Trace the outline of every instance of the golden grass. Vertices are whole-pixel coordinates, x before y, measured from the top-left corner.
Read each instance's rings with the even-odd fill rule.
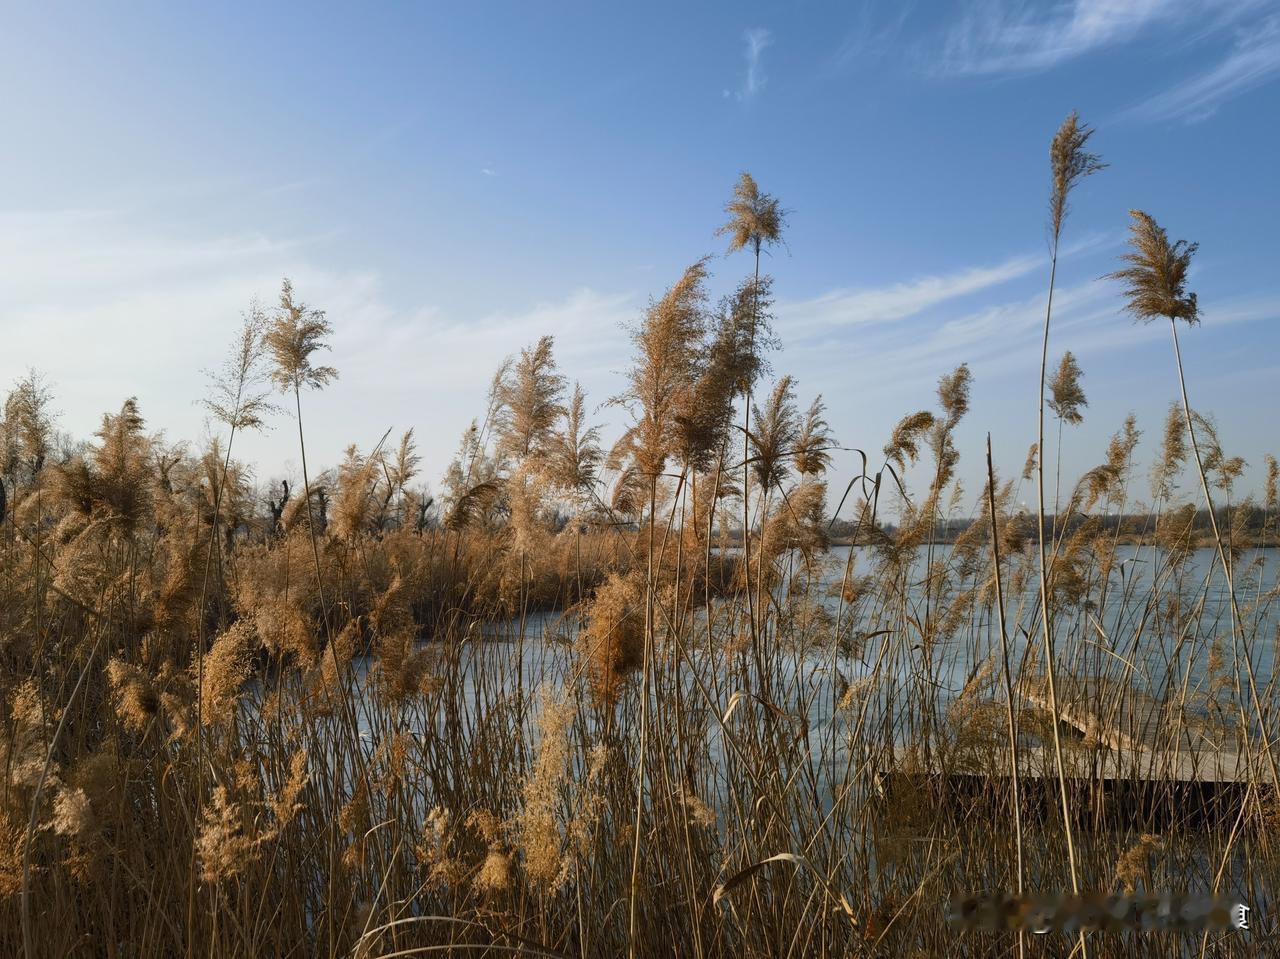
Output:
[[[909,414],[846,496],[858,547],[839,560],[829,550],[827,474],[835,444],[820,397],[803,410],[786,375],[752,408],[768,331],[768,278],[753,277],[724,304],[709,304],[702,260],[645,313],[623,397],[632,425],[606,461],[582,396],[558,371],[548,336],[498,371],[486,415],[466,435],[437,505],[415,482],[420,462],[410,433],[257,503],[232,452],[235,436],[273,412],[262,385],[271,376],[302,414],[301,390],[327,386],[337,371],[313,365],[329,323],[285,287],[274,319],[252,310],[210,399],[226,440],[192,454],[149,436],[135,401],[106,417],[93,446],[65,457],[55,452],[46,388],[31,378],[13,391],[0,432],[7,488],[0,547],[0,953],[7,955],[382,955],[890,956],[1066,954],[1077,939],[957,932],[943,918],[953,895],[1001,888],[1219,891],[1249,900],[1262,931],[1210,944],[1218,955],[1265,955],[1280,867],[1274,836],[1277,802],[1263,731],[1274,733],[1275,680],[1257,676],[1250,657],[1273,645],[1279,594],[1246,539],[1277,535],[1275,459],[1269,459],[1262,506],[1228,501],[1244,465],[1222,449],[1214,423],[1183,404],[1164,427],[1142,547],[1125,557],[1119,515],[1133,508],[1138,425],[1126,420],[1095,466],[1062,492],[1062,519],[1020,511],[1021,482],[990,475],[972,517],[954,479],[973,378],[965,365],[939,379],[936,410]],[[1020,696],[1051,673],[1108,679],[1116,689],[1141,685],[1161,700],[1160,738],[1143,756],[1073,732]],[[1134,308],[1190,320],[1179,264],[1193,252],[1141,220],[1127,283],[1145,286]],[[782,210],[745,175],[729,205],[731,246],[752,251],[781,240]],[[1054,140],[1052,214],[1060,232],[1069,188],[1099,167],[1074,116]],[[1084,937],[1091,956],[1195,954],[1201,943],[1157,934]],[[1060,423],[1078,423],[1086,406],[1078,362],[1066,353],[1048,390]],[[1172,770],[1223,751],[1242,757],[1240,784],[1186,783]],[[1228,502],[1205,514],[1177,496],[1177,479],[1192,470]],[[919,496],[898,485],[912,463],[927,477]],[[939,532],[961,517],[975,520],[942,547]],[[738,456],[736,396],[748,429]],[[1044,480],[1037,454],[1020,481]],[[1194,549],[1208,538],[1214,556],[1198,566]],[[1164,250],[1167,276],[1146,261]]]

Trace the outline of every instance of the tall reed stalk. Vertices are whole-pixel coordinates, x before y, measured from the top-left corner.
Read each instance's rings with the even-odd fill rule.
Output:
[[[1131,252],[1122,257],[1130,266],[1109,275],[1125,283],[1126,308],[1138,321],[1149,321],[1159,317],[1167,318],[1170,324],[1184,420],[1219,562],[1222,566],[1229,602],[1232,642],[1242,651],[1252,708],[1258,725],[1262,749],[1270,767],[1273,786],[1280,792],[1280,777],[1267,728],[1266,716],[1258,692],[1251,644],[1241,634],[1241,617],[1236,594],[1232,563],[1226,551],[1196,434],[1193,411],[1188,398],[1177,327],[1179,319],[1194,327],[1199,322],[1200,314],[1196,294],[1185,289],[1189,265],[1199,245],[1184,241],[1170,242],[1166,232],[1144,211],[1132,210],[1130,234]]]
[[[1044,426],[1049,336],[1061,236],[1071,190],[1083,178],[1104,168],[1098,157],[1083,149],[1094,132],[1079,122],[1074,111],[1066,119],[1051,143],[1050,154],[1053,179],[1050,200],[1050,274],[1043,335],[1039,387],[1036,471],[1041,624],[1045,655],[1045,665],[1052,724],[1053,747],[1060,792],[1061,810],[1073,894],[1079,892],[1079,876],[1068,801],[1059,726],[1061,719],[1057,691],[1052,617],[1050,613],[1049,572],[1045,525],[1044,462],[1045,455]]]
[[[215,400],[227,443],[197,456],[145,432],[136,401],[127,401],[88,442],[36,471],[26,445],[3,479],[12,494],[0,537],[0,955],[323,955],[377,959],[425,954],[670,957],[1033,955],[1088,951],[1101,959],[1195,954],[1193,937],[1165,933],[1027,936],[1006,928],[954,929],[941,904],[955,894],[986,889],[1223,891],[1272,916],[1280,883],[1273,777],[1260,771],[1277,686],[1247,659],[1271,639],[1280,611],[1273,557],[1238,550],[1273,539],[1279,470],[1269,459],[1265,507],[1252,511],[1230,492],[1243,467],[1189,402],[1174,321],[1181,401],[1166,429],[1152,512],[1132,501],[1140,432],[1131,416],[1074,486],[1062,464],[1062,518],[1048,531],[1041,394],[1038,516],[1019,510],[1016,480],[999,486],[988,433],[983,496],[961,495],[958,469],[974,380],[966,364],[939,378],[936,407],[903,417],[882,452],[846,481],[852,518],[835,520],[825,493],[831,440],[820,399],[801,416],[786,375],[759,405],[753,401],[769,311],[768,277],[757,273],[712,308],[702,259],[642,314],[623,388],[624,436],[602,457],[579,390],[567,399],[547,336],[504,365],[438,496],[406,489],[415,455],[407,435],[391,466],[380,443],[320,472],[306,443],[300,393],[333,380],[333,369],[313,365],[331,330],[286,287],[262,345],[297,418],[304,484],[289,503],[255,502],[230,451],[248,422],[250,334]],[[1156,318],[1196,316],[1180,279],[1191,254],[1150,225],[1131,280]],[[1041,367],[1044,386],[1061,226],[1070,185],[1097,166],[1073,117],[1055,143],[1052,262]],[[1042,648],[1050,687],[1047,709],[1032,706],[1022,676]],[[1214,935],[1215,955],[1268,956],[1266,937]],[[744,492],[730,457],[739,395],[747,406]],[[1195,465],[1209,518],[1178,497],[1176,478]],[[1079,368],[1049,386],[1060,429],[1072,402]],[[1233,637],[1219,633],[1218,563],[1227,579]],[[741,556],[730,541],[739,513],[745,517]],[[882,516],[887,489],[898,492],[899,514]],[[843,531],[849,554],[832,550],[828,535]],[[1096,732],[1069,739],[1065,720]],[[1197,553],[1206,526],[1217,549]]]

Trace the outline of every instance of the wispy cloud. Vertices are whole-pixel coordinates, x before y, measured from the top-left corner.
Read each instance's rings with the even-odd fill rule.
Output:
[[[979,458],[984,431],[994,431],[997,467],[1016,473],[1035,428],[1035,397],[1044,319],[1044,293],[1036,283],[1017,290],[995,286],[966,304],[957,303],[898,322],[829,328],[804,337],[779,319],[778,328],[786,343],[786,370],[797,374],[803,395],[824,394],[839,439],[849,447],[876,450],[903,412],[930,406],[939,377],[966,361],[974,375],[973,414],[959,429],[965,485],[980,490],[981,476],[974,462]],[[1135,323],[1123,311],[1116,284],[1092,280],[1061,284],[1055,296],[1053,358],[1068,348],[1078,356],[1086,371],[1107,370],[1096,382],[1098,394],[1082,432],[1064,450],[1065,475],[1080,475],[1105,444],[1105,436],[1125,412],[1134,411],[1143,423],[1159,422],[1169,395],[1167,325]],[[1224,420],[1237,420],[1244,412],[1229,399],[1237,395],[1240,376],[1262,387],[1278,368],[1270,356],[1255,349],[1242,360],[1229,360],[1202,352],[1215,329],[1252,324],[1257,332],[1233,334],[1234,342],[1247,342],[1280,318],[1280,290],[1215,303],[1205,316],[1202,347],[1196,349],[1197,377],[1206,404],[1221,402]],[[1250,462],[1261,461],[1261,451],[1245,434],[1232,443]],[[836,474],[850,476],[861,467],[855,456],[836,457]],[[1120,366],[1125,385],[1116,390],[1112,379],[1114,367]],[[918,489],[932,477],[916,474],[907,484]]]
[[[257,233],[197,237],[135,226],[125,214],[107,211],[54,211],[0,212],[0,311],[39,307],[55,289],[57,302],[99,304],[114,298],[193,282],[212,275],[260,275],[263,262],[289,265],[297,262],[300,251],[316,237],[282,241]]]
[[[302,179],[292,180],[268,187],[260,191],[260,196],[266,198],[283,196],[306,191],[325,182],[324,177],[311,177]]]
[[[628,343],[620,331],[623,323],[634,319],[643,303],[638,296],[629,292],[608,294],[583,286],[559,299],[536,303],[524,309],[467,317],[446,318],[437,311],[387,317],[376,336],[370,337],[363,327],[351,345],[369,354],[370,374],[403,355],[405,381],[414,380],[413,367],[421,360],[411,345],[430,340],[434,354],[449,357],[449,365],[436,373],[436,385],[462,389],[488,383],[488,377],[506,355],[532,343],[544,334],[555,337],[557,359],[578,376],[595,369],[604,370],[625,360]],[[408,352],[386,349],[386,343],[403,343]]]
[[[761,61],[764,50],[772,45],[773,39],[770,31],[763,28],[753,28],[744,32],[746,70],[742,83],[737,91],[731,94],[729,90],[723,91],[726,97],[732,96],[740,101],[752,100],[766,84],[767,78],[763,71]]]
[[[375,276],[357,285],[323,273],[310,277],[306,294],[312,302],[325,305],[336,326],[332,352],[341,372],[340,389],[312,401],[332,403],[317,439],[322,453],[332,462],[350,440],[394,425],[381,419],[395,415],[397,431],[417,423],[428,479],[435,479],[448,463],[455,444],[472,417],[484,411],[489,381],[504,358],[548,334],[554,337],[556,359],[564,371],[583,386],[592,409],[618,390],[616,372],[626,365],[629,343],[621,326],[637,317],[644,301],[634,292],[608,293],[582,286],[560,297],[502,311],[451,314],[431,306],[407,308],[389,305]],[[255,453],[262,462],[279,462],[279,445]],[[614,426],[608,411],[593,412],[593,422],[610,430]]]
[[[481,174],[487,177],[495,177],[498,175],[495,169],[489,166],[487,166],[480,169]]]
[[[1280,73],[1280,15],[1274,15],[1240,33],[1228,55],[1212,69],[1177,84],[1170,89],[1139,104],[1124,114],[1126,118],[1152,121],[1179,119],[1195,122],[1211,115],[1223,101],[1261,85]]]
[[[202,369],[217,365],[244,309],[254,297],[269,308],[286,274],[307,301],[325,309],[334,325],[333,360],[341,375],[334,389],[314,395],[315,425],[307,427],[322,462],[335,462],[348,442],[373,442],[385,428],[418,425],[429,480],[441,471],[466,423],[483,405],[490,377],[504,356],[547,334],[555,335],[557,359],[582,382],[592,404],[604,400],[617,388],[614,372],[625,364],[629,344],[619,327],[637,316],[644,301],[633,292],[604,293],[584,286],[523,308],[450,314],[433,305],[395,303],[376,271],[337,270],[319,261],[309,240],[257,235],[196,235],[161,230],[124,212],[90,211],[0,213],[0,316],[4,316],[5,348],[0,349],[0,395],[31,366],[51,379],[63,429],[78,437],[90,436],[103,412],[117,407],[125,395],[136,394],[150,429],[163,430],[174,439],[197,439],[204,428]],[[237,438],[238,454],[259,465],[263,479],[289,467],[292,446],[271,435]]]
[[[788,345],[788,360],[811,389],[822,391],[836,405],[855,388],[859,395],[877,395],[888,409],[912,396],[927,397],[938,377],[964,361],[995,396],[1006,396],[1011,384],[1021,383],[1032,396],[1040,354],[1044,317],[1044,292],[987,302],[957,316],[938,321],[921,317],[908,323],[868,326],[851,338],[847,331],[835,330]],[[1120,351],[1155,345],[1163,351],[1168,326],[1137,323],[1122,313],[1114,285],[1090,280],[1059,288],[1055,297],[1053,350],[1070,349],[1082,359],[1111,357]],[[1280,316],[1280,296],[1272,292],[1219,303],[1205,318],[1206,328],[1273,321]],[[850,381],[849,356],[874,357],[874,362],[860,364],[856,381]]]
[[[940,73],[956,75],[989,75],[1031,73],[1045,70],[1090,52],[1131,42],[1150,28],[1191,24],[1200,31],[1216,29],[1259,5],[1259,0],[1073,0],[1047,8],[1031,6],[1019,0],[989,0],[970,9],[948,32],[941,55],[934,67]]]
[[[853,15],[851,26],[826,64],[826,69],[831,72],[839,72],[855,64],[898,55],[900,36],[907,20],[913,11],[914,0],[906,0],[887,7],[872,0],[862,0]]]
[[[1274,322],[1280,319],[1280,296],[1272,295],[1262,295],[1231,300],[1207,311],[1203,318],[1205,323],[1213,327],[1264,320]]]
[[[927,276],[882,287],[849,290],[838,289],[808,300],[779,305],[778,314],[789,330],[798,335],[815,335],[828,330],[856,325],[888,323],[905,319],[945,302],[1008,282],[1025,275],[1044,261],[1042,256],[1019,256],[994,266],[970,268],[948,274]]]

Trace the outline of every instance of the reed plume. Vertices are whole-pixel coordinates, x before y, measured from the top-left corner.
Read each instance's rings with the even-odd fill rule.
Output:
[[[259,853],[259,840],[254,831],[250,814],[246,806],[233,798],[227,786],[219,785],[214,790],[212,800],[202,813],[196,847],[202,869],[202,880],[214,884],[232,881],[255,862]]]
[[[104,415],[100,429],[94,434],[101,442],[88,453],[58,466],[57,474],[59,494],[82,513],[100,516],[109,515],[124,533],[131,534],[148,511],[152,501],[149,464],[150,445],[143,432],[144,423],[135,398],[131,397],[122,404],[118,413]]]
[[[719,315],[706,318],[704,333],[706,341],[696,347],[698,355],[691,375],[685,387],[675,396],[673,453],[682,465],[693,474],[708,471],[727,443],[733,411],[734,395],[749,376],[753,361],[744,338],[740,318],[733,310],[722,305]]]
[[[1036,472],[1040,566],[1041,628],[1043,632],[1047,681],[1054,735],[1053,744],[1073,894],[1079,892],[1079,876],[1071,827],[1057,718],[1059,714],[1056,687],[1052,627],[1048,606],[1049,576],[1045,523],[1044,463],[1044,412],[1049,336],[1058,257],[1063,226],[1069,207],[1070,194],[1081,180],[1104,168],[1098,156],[1084,150],[1094,131],[1080,122],[1075,110],[1067,117],[1051,142],[1050,155],[1052,179],[1050,196],[1051,266],[1043,336],[1039,388],[1039,406]]]
[[[266,329],[264,343],[272,358],[274,366],[270,374],[272,380],[282,391],[297,392],[303,389],[320,389],[339,376],[337,370],[330,366],[316,366],[313,361],[318,351],[330,349],[325,339],[333,334],[333,327],[327,320],[323,311],[315,309],[296,299],[291,281],[283,280],[276,317]]]
[[[494,425],[497,454],[500,460],[531,461],[541,464],[550,453],[554,438],[554,427],[566,413],[563,401],[565,377],[557,371],[553,351],[554,342],[552,336],[543,336],[533,346],[525,348],[500,382],[497,391],[497,412]]]
[[[306,511],[308,527],[311,533],[317,576],[320,564],[315,534],[315,520],[312,514],[312,490],[308,473],[305,442],[299,395],[303,389],[320,389],[339,376],[335,367],[314,365],[313,360],[318,351],[330,349],[324,338],[330,336],[334,330],[322,311],[312,308],[295,297],[291,282],[286,278],[283,282],[275,319],[266,330],[264,342],[274,362],[270,377],[280,390],[294,393],[304,484],[303,505]]]
[[[1207,473],[1198,444],[1193,411],[1188,397],[1178,334],[1178,320],[1195,327],[1200,318],[1196,294],[1185,289],[1191,260],[1199,245],[1182,240],[1171,242],[1166,231],[1150,216],[1141,210],[1131,210],[1130,251],[1120,258],[1129,265],[1107,276],[1123,283],[1127,310],[1140,322],[1149,322],[1161,316],[1169,320],[1188,439],[1199,477],[1210,524],[1226,582],[1232,618],[1232,632],[1237,635],[1241,627],[1241,618],[1235,593],[1231,562],[1218,524]],[[1243,659],[1255,718],[1263,729],[1267,726],[1259,696],[1253,662],[1247,652]],[[1268,741],[1262,745],[1271,771],[1273,785],[1280,790],[1280,772]]]
[[[408,492],[407,488],[414,478],[419,474],[422,457],[418,454],[414,430],[410,428],[402,434],[396,450],[392,456],[379,456],[378,460],[383,472],[386,488],[383,501],[377,515],[377,525],[379,530],[385,530],[390,520],[389,513],[392,500],[398,496],[401,500],[402,508]],[[404,521],[403,509],[399,520]]]
[[[733,253],[746,248],[758,258],[762,250],[780,242],[787,215],[775,197],[761,190],[752,175],[745,171],[740,174],[732,195],[724,210],[729,219],[716,232],[716,236],[729,236],[728,252]]]
[[[53,391],[43,375],[31,369],[17,381],[6,397],[0,425],[0,476],[9,476],[15,487],[15,493],[20,482],[24,485],[32,484],[43,468],[53,448],[54,430]]]
[[[239,702],[240,691],[250,672],[254,635],[251,623],[246,620],[239,620],[216,638],[204,660],[201,673],[195,677],[199,687],[199,714],[203,723],[225,723],[230,721]]]
[[[883,451],[887,461],[897,467],[899,471],[905,470],[907,464],[916,462],[920,451],[920,440],[935,426],[935,418],[930,411],[918,411],[903,418],[897,425]]]
[[[1081,410],[1089,404],[1080,383],[1083,374],[1074,355],[1068,350],[1063,356],[1059,366],[1049,385],[1051,395],[1047,405],[1061,421],[1073,425],[1078,425],[1084,421]]]
[[[552,485],[578,502],[588,498],[598,479],[603,458],[599,427],[586,425],[585,394],[580,385],[575,383],[572,396],[565,410],[563,426],[551,439],[546,475]]]
[[[118,718],[126,728],[136,732],[142,732],[148,729],[160,706],[160,698],[149,674],[138,666],[114,657],[107,663],[106,674],[115,693]]]
[[[1130,239],[1131,250],[1120,258],[1130,265],[1107,276],[1124,284],[1125,309],[1141,322],[1149,322],[1158,318],[1167,318],[1172,322],[1182,320],[1193,326],[1199,322],[1200,316],[1196,294],[1185,290],[1191,260],[1198,249],[1198,244],[1180,240],[1171,243],[1166,232],[1151,216],[1140,210],[1131,210]]]
[[[502,486],[494,481],[484,481],[462,492],[445,519],[445,527],[453,531],[460,531],[480,524],[494,504],[502,494]]]
[[[750,436],[753,453],[751,471],[765,495],[782,485],[790,470],[800,434],[801,426],[795,404],[794,380],[789,376],[784,376],[775,385],[763,408],[757,407],[754,412],[754,428]]]
[[[699,374],[698,348],[706,330],[705,301],[706,260],[702,259],[687,268],[680,280],[658,301],[651,303],[642,322],[632,335],[635,357],[627,376],[627,390],[613,401],[632,412],[633,423],[618,446],[627,449],[638,471],[650,482],[654,482],[677,447],[679,432],[675,415],[685,397],[696,390]]]
[[[330,530],[337,538],[352,542],[363,533],[373,530],[377,525],[376,491],[385,469],[381,455],[363,456],[354,444],[345,450],[344,460],[338,467]]]
[[[546,893],[555,892],[568,878],[564,856],[564,839],[558,814],[562,784],[569,771],[569,737],[577,706],[571,698],[558,698],[549,690],[544,690],[540,723],[541,737],[534,763],[522,787],[522,808],[515,824],[525,872],[536,890]]]
[[[1180,407],[1175,403],[1170,405],[1166,418],[1160,456],[1152,470],[1152,492],[1154,497],[1158,499],[1170,497],[1174,488],[1173,481],[1185,462],[1187,455],[1185,421]]]
[[[1071,192],[1080,180],[1105,168],[1107,164],[1103,163],[1098,155],[1087,152],[1084,148],[1094,133],[1093,129],[1081,123],[1076,112],[1072,110],[1051,141],[1050,153],[1052,176],[1052,187],[1050,197],[1050,224],[1055,252],[1064,221],[1069,209],[1069,199]]]
[[[254,301],[245,315],[220,371],[206,373],[209,383],[209,395],[202,401],[213,417],[233,431],[265,429],[267,417],[279,411],[277,406],[270,401],[270,392],[266,387],[269,376],[263,365],[269,345],[265,339],[268,323],[266,312]]]
[[[819,476],[825,473],[831,464],[830,450],[836,445],[836,441],[832,435],[830,427],[825,418],[825,405],[820,394],[812,402],[801,423],[795,443],[794,465],[796,472],[802,476]]]
[[[600,700],[611,705],[617,701],[621,684],[627,676],[639,670],[643,663],[645,635],[645,606],[644,585],[631,576],[614,573],[598,587],[586,611],[586,624],[578,635],[577,643],[579,660],[587,667],[593,691]]]
[[[1164,847],[1164,843],[1159,836],[1143,833],[1135,843],[1120,856],[1115,865],[1115,880],[1121,884],[1125,894],[1133,894],[1140,879],[1150,879],[1150,856]]]
[[[774,561],[791,549],[799,552],[807,564],[813,565],[829,544],[826,528],[826,484],[807,475],[802,481],[786,494],[782,502],[766,521],[761,540],[759,565],[763,576]]]

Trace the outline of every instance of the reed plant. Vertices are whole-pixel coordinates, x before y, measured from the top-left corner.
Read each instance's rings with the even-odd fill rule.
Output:
[[[137,400],[122,402],[88,444],[59,441],[49,388],[32,375],[15,386],[0,424],[5,496],[0,542],[0,954],[42,956],[854,956],[1264,956],[1274,953],[1280,810],[1272,762],[1275,684],[1277,465],[1267,459],[1261,502],[1234,501],[1245,464],[1225,448],[1211,417],[1182,397],[1156,441],[1150,478],[1138,422],[1126,418],[1095,461],[1046,509],[1044,407],[1071,426],[1086,408],[1081,365],[1069,352],[1050,378],[1046,311],[1039,432],[1028,469],[1002,479],[988,445],[982,494],[971,499],[956,482],[974,377],[967,364],[941,372],[935,397],[902,419],[879,455],[852,454],[860,469],[829,492],[841,436],[858,428],[781,374],[766,388],[770,290],[758,256],[781,238],[782,210],[745,175],[730,205],[731,245],[757,255],[754,274],[719,303],[708,295],[710,260],[698,260],[640,317],[618,406],[627,424],[607,454],[584,393],[559,368],[552,338],[540,338],[499,366],[486,402],[433,498],[411,433],[348,453],[330,470],[306,462],[302,393],[334,382],[334,368],[315,365],[332,328],[285,283],[274,317],[252,309],[208,398],[223,434],[203,448],[175,446],[150,433]],[[997,890],[1222,893],[1253,907],[1250,933],[960,931],[945,919],[953,895]],[[1141,216],[1123,279],[1133,312],[1184,322],[1199,317],[1184,280],[1191,251]],[[255,483],[233,440],[273,416],[263,374],[291,399],[304,463],[301,487]],[[1074,115],[1053,140],[1050,298],[1070,189],[1099,166]],[[1019,506],[1027,482],[1039,487],[1035,511]]]

